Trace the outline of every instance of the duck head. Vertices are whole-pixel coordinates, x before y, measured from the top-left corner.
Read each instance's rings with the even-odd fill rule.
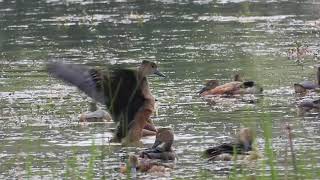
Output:
[[[254,135],[253,131],[249,128],[243,128],[241,129],[240,130],[238,135],[238,139],[241,144],[243,144],[244,148],[244,151],[250,151],[252,148],[252,144],[254,139]]]
[[[244,81],[240,87],[242,92],[240,93],[247,94],[258,94],[263,92],[263,88],[259,85],[257,84],[253,81],[245,81],[245,83]]]
[[[153,62],[148,61],[144,60],[141,64],[139,68],[139,70],[140,74],[144,77],[150,75],[155,74],[162,77],[165,77],[165,75],[161,73],[158,69],[157,65]]]
[[[217,80],[208,80],[205,85],[205,87],[204,87],[197,93],[201,94],[206,91],[212,89],[213,89],[218,86],[219,86],[219,81]]]
[[[171,147],[173,143],[174,139],[174,134],[172,129],[170,128],[159,128],[157,132],[155,141],[152,147],[152,149],[155,149],[161,152],[165,152],[173,150],[171,148]]]

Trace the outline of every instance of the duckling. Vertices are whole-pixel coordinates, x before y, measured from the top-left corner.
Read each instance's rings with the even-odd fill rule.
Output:
[[[239,74],[234,75],[234,81],[219,86],[217,80],[210,80],[210,81],[206,83],[205,87],[200,90],[199,92],[202,97],[210,95],[226,95],[245,94],[252,94],[261,93],[264,89],[260,87],[253,81],[246,81],[242,82],[242,81]]]
[[[296,93],[305,94],[306,94],[307,90],[315,90],[320,87],[320,67],[319,65],[315,68],[318,70],[316,70],[317,72],[316,73],[317,83],[311,82],[313,81],[304,81],[300,83],[295,83],[294,85],[294,89]]]
[[[208,158],[208,160],[219,161],[229,161],[234,159],[234,156],[236,153],[237,159],[245,159],[252,160],[259,157],[258,153],[255,152],[257,151],[253,151],[252,144],[252,143],[254,139],[254,135],[253,131],[249,128],[242,128],[239,133],[237,141],[232,143],[225,143],[216,147],[211,148],[207,149],[204,153],[204,156]]]
[[[172,148],[172,146],[174,139],[174,134],[172,129],[170,128],[159,128],[157,132],[155,141],[153,145],[150,149],[145,150],[140,153],[140,157],[143,158],[155,159],[168,160],[175,160],[176,156]]]
[[[128,160],[128,165],[124,165],[120,167],[120,172],[123,174],[128,173],[128,167],[130,167],[130,171],[132,176],[135,177],[137,171],[142,172],[146,172],[151,174],[160,176],[164,176],[168,173],[174,168],[174,164],[170,163],[164,163],[156,161],[149,159],[142,158],[138,158],[138,156],[130,154]]]
[[[92,69],[79,65],[70,65],[57,62],[52,62],[47,65],[47,71],[53,76],[77,87],[96,101],[105,104],[113,120],[118,123],[117,129],[112,142],[121,142],[124,144],[135,144],[135,142],[140,142],[142,135],[142,129],[143,129],[154,110],[155,99],[151,93],[147,80],[147,76],[154,74],[165,77],[158,69],[157,65],[153,62],[147,61],[143,61],[140,65],[137,70],[125,69],[108,69],[104,71],[100,71],[96,69]]]

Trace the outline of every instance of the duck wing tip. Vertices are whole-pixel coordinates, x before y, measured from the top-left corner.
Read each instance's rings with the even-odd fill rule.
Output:
[[[60,62],[56,62],[52,61],[53,62],[49,62],[46,66],[46,70],[49,74],[58,79],[60,79],[77,87],[82,91],[86,93],[88,96],[92,98],[98,102],[105,104],[106,102],[106,98],[104,94],[103,89],[99,89],[98,87],[102,87],[101,80],[97,79],[97,77],[101,76],[101,75],[98,70],[92,69],[90,69],[84,66],[79,65],[75,65],[65,64]]]

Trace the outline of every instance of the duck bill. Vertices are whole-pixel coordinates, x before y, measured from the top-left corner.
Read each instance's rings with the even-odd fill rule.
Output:
[[[153,73],[161,77],[167,77],[165,75],[158,70],[157,70]]]

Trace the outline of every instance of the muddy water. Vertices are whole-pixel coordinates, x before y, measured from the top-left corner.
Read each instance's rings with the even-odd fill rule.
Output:
[[[300,43],[315,53],[319,48],[320,18],[320,4],[316,1],[244,1],[240,0],[198,1],[176,1],[168,0],[146,1],[88,1],[74,0],[20,1],[0,0],[0,153],[0,179],[8,177],[58,178],[67,174],[66,168],[75,166],[81,176],[83,176],[95,151],[103,151],[105,155],[96,157],[94,171],[95,177],[119,178],[118,168],[122,156],[129,152],[135,152],[139,150],[135,148],[121,148],[118,144],[108,144],[114,124],[80,126],[77,121],[80,113],[87,110],[90,99],[76,89],[49,77],[43,69],[46,62],[53,60],[99,67],[118,65],[135,68],[141,60],[151,60],[157,62],[168,78],[150,77],[152,92],[159,101],[159,115],[153,119],[157,126],[170,126],[174,129],[176,137],[175,146],[178,158],[175,170],[171,172],[170,177],[183,178],[199,177],[204,171],[213,177],[227,177],[231,167],[231,163],[209,163],[200,158],[201,152],[207,147],[231,140],[237,129],[246,125],[257,130],[257,147],[264,153],[263,128],[267,121],[271,121],[273,149],[279,160],[275,165],[282,175],[285,168],[283,155],[287,140],[283,128],[286,123],[293,125],[294,141],[297,157],[307,162],[313,160],[315,167],[319,167],[320,132],[317,114],[310,113],[302,117],[297,116],[295,107],[297,99],[292,90],[292,83],[307,79],[314,79],[315,71],[314,66],[319,61],[311,56],[305,56],[302,64],[288,59],[286,52]],[[255,80],[265,88],[263,95],[256,96],[256,104],[223,100],[213,106],[209,105],[196,95],[206,79],[217,79],[222,82],[228,82],[235,73],[241,73],[245,79]],[[142,139],[147,146],[153,143],[153,138]],[[76,165],[70,165],[71,159],[77,159]],[[138,174],[143,179],[151,175]],[[257,165],[258,177],[261,169]],[[269,118],[261,118],[267,113]],[[91,147],[94,142],[96,149]]]

